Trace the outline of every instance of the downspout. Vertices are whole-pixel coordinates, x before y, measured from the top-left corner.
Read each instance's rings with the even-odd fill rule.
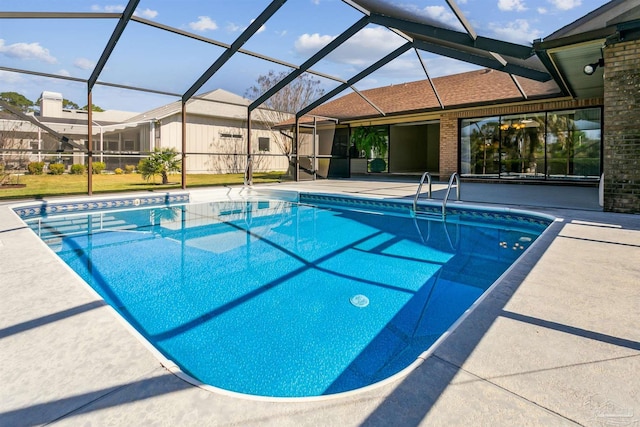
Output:
[[[99,127],[100,131],[100,161],[103,162],[104,162],[104,148],[103,133],[104,131],[102,126],[96,123],[92,122],[92,124],[94,124]]]
[[[38,132],[38,160],[39,162],[42,161],[42,141],[41,130],[38,126],[37,130]]]

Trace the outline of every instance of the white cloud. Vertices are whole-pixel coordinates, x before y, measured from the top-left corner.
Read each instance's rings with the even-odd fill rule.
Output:
[[[135,15],[141,16],[145,18],[151,19],[155,18],[158,14],[158,11],[152,10],[148,8],[145,9],[140,11],[141,10],[136,10]]]
[[[394,50],[406,42],[405,40],[383,27],[367,27],[360,31],[351,38],[340,48],[335,52],[343,62],[356,65],[366,63],[371,63]]]
[[[549,4],[550,3],[558,9],[561,10],[568,10],[573,9],[582,5],[582,0],[548,0]]]
[[[498,0],[498,8],[503,11],[526,11],[527,9],[523,1],[524,0]]]
[[[547,9],[543,7],[539,7],[538,9],[537,7],[537,12],[542,15],[549,13]]]
[[[427,6],[422,9],[414,10],[412,12],[426,17],[432,19],[436,21],[456,28],[460,28],[461,26],[456,16],[446,8],[443,6]]]
[[[8,57],[29,60],[37,60],[53,64],[57,62],[57,59],[50,54],[49,50],[43,47],[38,42],[30,43],[15,43],[10,45],[6,45],[4,40],[0,38],[0,54]]]
[[[60,69],[58,72],[59,75],[66,76],[68,77],[72,75],[71,74],[68,70],[64,69]]]
[[[78,58],[74,61],[73,65],[78,68],[85,70],[89,70],[94,68],[96,63],[86,58]]]
[[[367,27],[359,32],[344,43],[330,54],[327,59],[336,63],[345,64],[358,68],[362,68],[371,64],[389,53],[404,43],[403,39],[383,27]],[[316,34],[304,34],[297,39],[294,45],[296,51],[300,56],[308,57],[315,53],[334,39],[334,36]]]
[[[212,30],[216,30],[218,27],[214,20],[213,22],[210,17],[206,16],[199,16],[197,22],[192,22],[188,24],[190,28],[196,31],[200,31],[202,32]]]
[[[516,43],[529,44],[534,40],[540,38],[542,31],[532,28],[526,19],[516,19],[516,20],[505,25],[504,24],[492,23],[488,25],[498,39],[504,40]]]
[[[125,9],[125,5],[108,5],[104,6],[96,5],[91,6],[92,11],[98,12],[113,13],[122,13]],[[155,18],[158,14],[157,10],[152,10],[148,8],[141,10],[136,10],[133,15],[140,16],[146,18],[151,19]]]
[[[330,42],[336,37],[332,36],[326,35],[321,35],[317,33],[312,34],[304,34],[299,37],[294,43],[295,51],[302,56],[309,56],[316,52]]]
[[[227,24],[226,29],[227,31],[232,33],[235,32],[239,31],[243,28],[231,22]]]
[[[96,5],[92,5],[91,9],[96,12],[117,13],[121,13],[124,11],[125,7],[124,5],[109,5],[102,7],[104,6]]]

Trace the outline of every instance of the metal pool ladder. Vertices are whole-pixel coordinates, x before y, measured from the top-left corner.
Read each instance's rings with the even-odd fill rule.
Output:
[[[442,214],[443,220],[446,216],[446,204],[450,194],[451,189],[455,181],[456,191],[456,201],[460,201],[460,181],[459,176],[455,171],[451,176],[448,184],[447,191],[443,200],[442,209]]]
[[[445,219],[446,215],[446,205],[452,188],[455,183],[456,191],[456,201],[460,201],[460,179],[458,174],[455,171],[451,176],[449,180],[447,189],[442,205],[442,219]],[[428,191],[427,193],[428,199],[432,199],[432,183],[431,176],[429,172],[425,172],[422,176],[413,201],[413,214],[415,215],[417,212],[417,206],[419,197],[421,193],[422,187],[426,179],[428,186]]]
[[[420,182],[416,193],[414,198],[413,205],[413,212],[416,213],[417,211],[417,205],[419,196],[421,192],[422,187],[424,183],[425,179],[427,179],[428,187],[428,194],[427,192],[428,199],[431,199],[432,189],[432,183],[431,176],[429,172],[424,172],[420,180]]]

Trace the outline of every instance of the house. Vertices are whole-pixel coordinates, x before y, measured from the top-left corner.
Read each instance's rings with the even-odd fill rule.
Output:
[[[640,91],[640,0],[613,0],[543,39],[534,41],[532,48],[536,55],[524,61],[529,69],[546,70],[552,78],[544,83],[492,69],[482,69],[470,72],[350,93],[319,106],[298,120],[298,125],[311,126],[322,142],[315,147],[312,155],[323,160],[325,167],[315,167],[315,175],[299,174],[299,178],[345,177],[373,171],[370,165],[362,167],[350,152],[355,128],[366,127],[382,136],[388,144],[381,172],[393,174],[419,174],[426,171],[445,180],[455,172],[465,179],[482,180],[486,182],[527,182],[601,186],[605,211],[640,213],[640,170],[637,166],[640,159]],[[295,128],[293,120],[279,124],[284,128]],[[314,117],[334,118],[318,125]]]
[[[247,107],[250,101],[232,93],[219,89],[201,95],[187,103],[186,146],[186,168],[191,173],[243,173],[246,165]],[[63,94],[45,91],[40,98],[40,113],[20,116],[4,111],[0,121],[0,135],[5,135],[6,142],[2,147],[16,151],[3,152],[4,163],[9,164],[9,168],[26,168],[26,164],[32,161],[63,163],[68,166],[75,163],[84,163],[86,159],[84,152],[75,150],[60,141],[65,138],[78,146],[88,148],[88,111],[63,109]],[[102,112],[92,112],[92,124],[94,161],[104,162],[109,171],[129,165],[134,166],[156,148],[173,148],[182,153],[182,106],[180,100],[143,113],[109,110]],[[283,153],[283,148],[286,143],[284,136],[271,130],[268,121],[275,112],[259,109],[252,120],[252,139],[258,142],[254,147],[254,171],[287,171],[288,159]]]

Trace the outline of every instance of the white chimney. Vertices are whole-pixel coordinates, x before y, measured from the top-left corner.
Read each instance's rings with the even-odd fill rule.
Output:
[[[63,99],[62,94],[54,92],[44,91],[41,96],[40,101],[40,113],[41,117],[62,117]]]

